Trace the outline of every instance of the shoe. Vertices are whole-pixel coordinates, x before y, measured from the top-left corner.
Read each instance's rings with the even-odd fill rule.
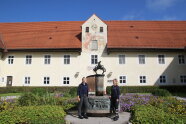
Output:
[[[118,119],[118,117],[116,115],[113,119],[113,121],[117,121]]]
[[[78,116],[79,119],[83,119],[83,116]]]
[[[83,116],[85,117],[83,118],[88,119],[88,116],[86,115]]]

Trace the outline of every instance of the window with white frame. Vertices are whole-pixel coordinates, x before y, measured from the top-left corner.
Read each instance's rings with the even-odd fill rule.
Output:
[[[178,58],[179,64],[185,64],[185,56],[183,55],[178,55]]]
[[[181,75],[180,78],[180,82],[182,83],[186,83],[186,75]]]
[[[91,55],[91,64],[97,64],[98,62],[98,55]]]
[[[63,84],[70,84],[70,77],[63,77]]]
[[[24,80],[24,84],[30,84],[30,77],[25,77]]]
[[[140,83],[146,83],[146,76],[140,76]]]
[[[159,83],[166,83],[166,76],[163,75],[159,77]]]
[[[163,55],[158,55],[158,60],[159,64],[165,64],[165,56]]]
[[[50,64],[51,60],[51,56],[49,55],[44,55],[44,64]]]
[[[64,55],[64,64],[70,64],[70,55]]]
[[[97,40],[93,40],[91,46],[91,50],[98,50],[98,44]]]
[[[44,77],[44,84],[50,84],[50,77]]]
[[[119,76],[119,80],[120,84],[126,83],[126,76]]]
[[[8,64],[13,64],[14,60],[14,56],[8,56]]]
[[[31,64],[32,62],[32,55],[26,55],[26,64]]]
[[[139,64],[145,64],[145,55],[140,55],[138,56],[139,58]]]
[[[119,64],[125,64],[125,55],[119,55]]]

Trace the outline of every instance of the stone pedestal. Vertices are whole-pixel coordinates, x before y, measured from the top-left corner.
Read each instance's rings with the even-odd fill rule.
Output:
[[[88,109],[87,113],[96,114],[106,114],[110,113],[110,101],[109,96],[89,96],[88,99]]]
[[[97,74],[95,75],[91,75],[87,77],[87,82],[89,86],[89,90],[90,92],[94,92],[96,94],[93,96],[89,95],[88,100],[88,109],[87,113],[90,114],[96,115],[101,114],[106,114],[110,113],[110,101],[109,96],[104,96],[104,74]]]

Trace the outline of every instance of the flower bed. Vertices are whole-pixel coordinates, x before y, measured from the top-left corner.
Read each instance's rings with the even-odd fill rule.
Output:
[[[151,95],[145,95],[131,94],[127,94],[120,97],[120,111],[126,111],[130,112],[132,107],[132,106],[137,105],[141,105],[148,104],[150,100],[154,100],[152,99],[157,100],[158,98],[158,97]]]
[[[162,121],[165,123],[169,124],[170,123],[177,123],[179,124],[186,123],[186,101],[180,100],[175,99],[177,98],[169,97],[161,97],[150,95],[129,94],[128,94],[125,95],[120,97],[120,111],[127,111],[132,113],[132,117],[130,121],[134,123],[158,123]]]

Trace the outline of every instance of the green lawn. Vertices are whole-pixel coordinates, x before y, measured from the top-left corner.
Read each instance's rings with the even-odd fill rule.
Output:
[[[5,94],[0,94],[0,97],[9,96],[19,96],[23,94],[21,93],[7,93]]]

